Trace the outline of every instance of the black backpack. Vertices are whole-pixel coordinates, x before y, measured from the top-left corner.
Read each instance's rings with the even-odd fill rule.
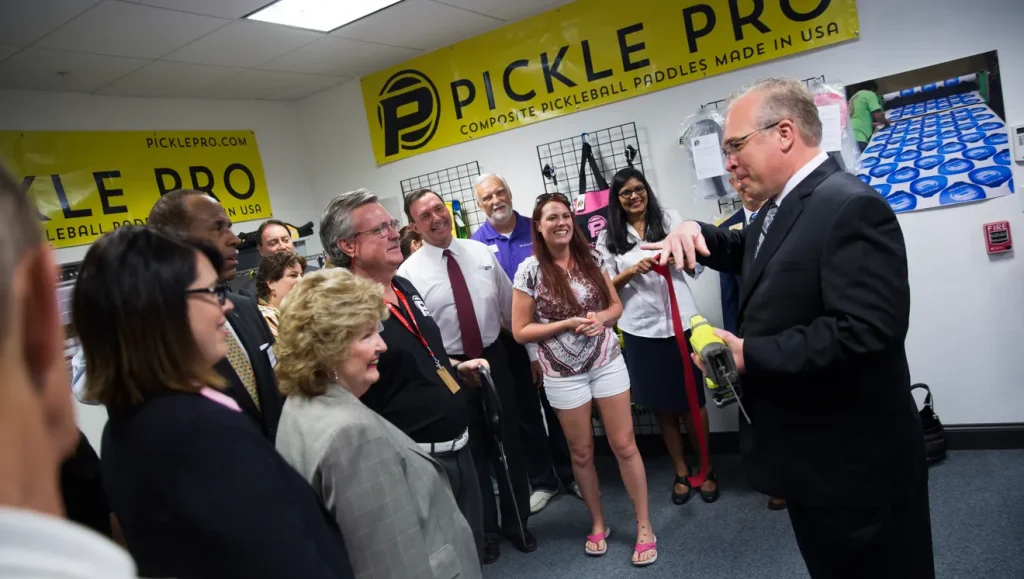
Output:
[[[933,398],[929,387],[925,384],[921,383],[912,386],[911,391],[921,388],[927,392],[923,407],[920,411],[920,417],[923,425],[926,456],[929,465],[936,463],[946,457],[947,449],[947,442],[943,426],[938,416],[934,411]]]

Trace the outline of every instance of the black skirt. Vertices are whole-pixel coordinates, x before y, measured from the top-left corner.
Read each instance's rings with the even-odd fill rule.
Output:
[[[683,374],[685,367],[675,337],[661,338],[651,338],[636,336],[623,332],[625,351],[625,359],[630,381],[633,402],[639,406],[657,413],[663,412],[682,413],[690,411]],[[704,378],[698,367],[691,360],[690,364],[696,382],[699,407],[703,408],[706,404]],[[687,352],[692,348],[689,344],[690,331],[686,330]]]

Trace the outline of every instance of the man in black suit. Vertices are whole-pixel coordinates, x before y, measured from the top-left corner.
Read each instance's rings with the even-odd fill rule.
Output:
[[[720,277],[721,300],[724,330],[738,334],[739,292],[741,281],[739,276],[731,273],[721,272]],[[738,193],[742,204],[742,208],[726,219],[715,224],[720,228],[726,230],[737,230],[747,227],[756,218],[757,212],[763,204],[763,200],[751,197],[734,177],[730,175],[730,183]],[[769,497],[767,508],[776,511],[786,509],[786,503],[784,499],[777,497]]]
[[[254,300],[248,297],[228,294],[235,308],[227,314],[229,325],[229,355],[215,367],[229,383],[228,392],[257,424],[270,441],[274,441],[283,403],[273,370],[276,360],[273,353],[274,339]],[[170,234],[206,242],[217,248],[224,257],[224,266],[220,274],[220,284],[226,284],[236,277],[239,238],[231,231],[231,221],[218,201],[204,192],[193,190],[177,190],[163,195],[152,208],[147,222],[150,226]]]
[[[899,223],[886,202],[868,186],[843,171],[819,149],[822,128],[812,96],[799,81],[768,79],[731,99],[722,140],[728,169],[751,194],[766,201],[754,222],[745,229],[730,232],[692,221],[681,225],[662,242],[647,247],[662,250],[662,263],[672,254],[679,268],[691,268],[698,262],[728,273],[741,274],[739,335],[716,329],[729,347],[743,377],[746,407],[752,422],[741,439],[748,474],[755,489],[787,500],[795,536],[812,578],[861,577],[913,579],[934,577],[926,465],[922,429],[913,397],[904,343],[909,321],[910,295],[905,247]]]

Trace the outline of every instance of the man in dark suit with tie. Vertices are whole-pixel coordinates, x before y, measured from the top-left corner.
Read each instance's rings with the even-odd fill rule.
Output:
[[[740,276],[722,271],[719,276],[720,281],[723,328],[734,334],[738,333],[739,291],[741,282]],[[734,176],[730,176],[730,184],[738,192],[742,205],[741,209],[716,225],[723,230],[739,230],[749,225],[756,218],[757,212],[763,204],[763,200],[751,197]],[[769,498],[767,505],[768,510],[783,510],[787,507],[785,500],[774,496]]]
[[[228,356],[215,367],[230,385],[227,391],[256,423],[270,440],[274,442],[284,398],[279,393],[273,367],[276,363],[273,352],[274,339],[254,300],[244,296],[227,294],[235,308],[226,315],[229,323]],[[224,257],[224,266],[220,274],[220,283],[226,284],[236,277],[239,238],[231,231],[231,221],[218,201],[200,190],[176,190],[162,196],[151,209],[147,225],[170,234],[206,242],[217,248]]]
[[[899,223],[886,202],[868,186],[844,171],[819,148],[822,128],[812,96],[798,80],[764,80],[731,98],[722,139],[728,169],[753,196],[766,201],[752,225],[739,231],[726,231],[698,222],[684,222],[662,242],[647,247],[662,250],[663,263],[672,255],[679,268],[691,268],[697,263],[742,276],[738,313],[739,335],[716,329],[730,349],[743,378],[746,409],[750,415],[749,436],[742,437],[745,466],[754,489],[786,499],[795,537],[813,579],[844,577],[930,579],[934,577],[926,465],[922,429],[911,387],[904,342],[909,322],[910,294],[905,246]]]

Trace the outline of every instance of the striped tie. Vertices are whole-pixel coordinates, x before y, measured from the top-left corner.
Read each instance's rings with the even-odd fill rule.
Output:
[[[778,209],[778,207],[774,198],[770,200],[766,210],[765,218],[760,233],[755,251],[755,259],[772,223]]]
[[[229,332],[227,337],[228,353],[228,359],[231,366],[240,379],[258,409],[260,409],[259,397],[257,391],[254,373],[251,363],[244,349],[234,334]]]

